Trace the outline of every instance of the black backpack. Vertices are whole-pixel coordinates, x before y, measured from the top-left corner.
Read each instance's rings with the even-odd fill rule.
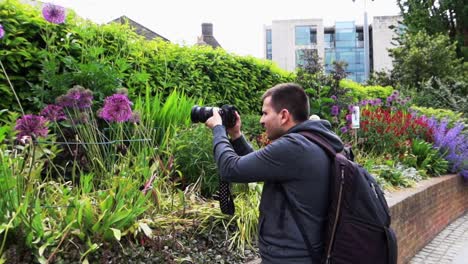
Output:
[[[343,155],[336,152],[326,139],[319,135],[308,132],[299,132],[305,137],[315,143],[323,149],[331,159],[331,174],[329,195],[330,201],[328,212],[328,222],[325,232],[325,244],[322,263],[331,264],[351,263],[368,264],[397,264],[397,240],[394,232],[390,227],[391,219],[388,206],[383,193],[375,180],[366,170]],[[296,206],[289,200],[285,189],[281,188],[288,203],[292,208],[291,212],[301,232],[309,252],[313,256],[314,252],[298,216]]]

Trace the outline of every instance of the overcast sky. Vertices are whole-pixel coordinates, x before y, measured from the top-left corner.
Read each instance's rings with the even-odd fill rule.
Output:
[[[398,15],[399,9],[395,0],[356,0],[356,2],[349,0],[235,0],[228,1],[220,0],[116,0],[49,0],[52,2],[75,10],[78,15],[98,23],[105,23],[120,16],[124,15],[165,37],[174,43],[193,45],[201,34],[201,24],[206,22],[213,23],[215,37],[225,50],[241,55],[251,55],[257,57],[263,57],[263,25],[271,25],[272,20],[291,19],[323,18],[326,25],[333,25],[335,21],[355,21],[361,25],[363,21],[363,14],[366,6],[370,24],[373,16]]]

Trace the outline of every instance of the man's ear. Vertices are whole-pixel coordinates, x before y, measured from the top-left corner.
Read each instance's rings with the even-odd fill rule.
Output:
[[[287,109],[282,109],[280,112],[281,123],[282,125],[288,123],[292,117],[290,113]]]

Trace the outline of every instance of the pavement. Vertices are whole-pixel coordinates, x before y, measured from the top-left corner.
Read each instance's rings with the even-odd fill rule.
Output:
[[[468,212],[467,212],[449,225],[442,231],[427,245],[418,253],[415,255],[409,263],[412,264],[433,264],[437,263],[444,264],[468,264]]]

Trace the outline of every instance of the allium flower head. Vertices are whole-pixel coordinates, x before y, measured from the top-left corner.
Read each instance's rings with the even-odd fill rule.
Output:
[[[65,8],[61,6],[55,5],[51,3],[47,3],[43,5],[42,13],[45,19],[49,22],[56,24],[60,24],[64,23],[65,19]]]
[[[347,133],[348,132],[348,128],[345,126],[343,127],[341,127],[340,130],[342,133]]]
[[[331,109],[331,115],[333,116],[337,116],[339,113],[339,107],[337,105],[333,105]]]
[[[48,133],[47,124],[47,120],[43,116],[39,116],[30,114],[28,114],[17,120],[15,128],[19,133],[17,135],[17,139],[20,139],[26,136],[33,138],[42,137],[46,137]]]
[[[92,103],[93,97],[92,91],[81,86],[77,85],[76,85],[67,92],[68,93],[57,98],[57,104],[63,107],[67,107],[83,109],[91,107]]]
[[[40,115],[43,116],[50,121],[54,122],[63,120],[67,119],[63,111],[63,107],[58,105],[57,105],[52,104],[48,105],[42,110]]]
[[[100,117],[109,122],[124,122],[130,120],[132,117],[132,111],[131,107],[132,103],[126,95],[120,94],[115,94],[110,96],[105,99],[104,106],[102,110],[99,114]]]
[[[5,33],[3,26],[0,24],[0,39],[4,37]]]
[[[332,100],[336,101],[337,100],[337,96],[333,95],[331,97]]]

